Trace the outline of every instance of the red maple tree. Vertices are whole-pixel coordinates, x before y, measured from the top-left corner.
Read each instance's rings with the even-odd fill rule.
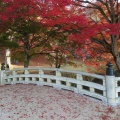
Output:
[[[13,35],[15,38],[15,34],[18,33],[21,38],[20,37],[17,41],[21,40],[20,44],[19,44],[21,47],[21,41],[24,49],[25,57],[26,61],[25,59],[26,64],[29,60],[30,56],[30,49],[33,48],[30,44],[33,42],[34,43],[38,43],[35,45],[38,47],[38,45],[37,44],[41,44],[39,43],[32,40],[34,39],[29,39],[32,33],[31,32],[33,28],[33,24],[31,27],[31,23],[37,23],[39,27],[40,26],[44,26],[44,28],[49,32],[45,33],[48,39],[49,37],[49,42],[46,44],[53,43],[52,39],[53,37],[57,39],[59,39],[59,34],[65,34],[62,36],[66,36],[70,35],[72,38],[72,33],[78,33],[76,24],[80,23],[79,24],[79,31],[83,29],[83,26],[86,26],[87,21],[86,23],[85,15],[83,14],[78,14],[78,11],[82,13],[81,9],[77,9],[77,14],[75,8],[71,7],[69,7],[73,4],[71,0],[55,0],[57,1],[51,0],[45,0],[47,1],[41,0],[42,1],[34,0],[2,0],[1,3],[2,9],[1,7],[0,14],[0,18],[2,23],[4,23],[4,25],[8,22],[10,22],[10,26],[8,26],[7,25],[6,30],[9,29],[13,31]],[[56,31],[57,34],[58,32],[58,35],[53,35],[53,34]],[[43,44],[43,41],[45,41],[47,40],[43,38],[42,42]],[[47,49],[45,47],[44,51],[45,50],[49,50],[49,48]],[[40,32],[40,34],[39,32],[40,38],[42,33]],[[59,45],[59,47],[61,50],[62,46],[60,47]],[[38,34],[39,33],[34,33],[34,34]],[[44,47],[45,45],[42,44],[43,46]],[[36,31],[38,32],[40,30]],[[48,34],[51,33],[52,33],[52,34]],[[52,48],[51,51],[53,50]],[[51,39],[51,43],[50,41]]]
[[[105,69],[106,64],[108,61],[112,61],[116,65],[116,69],[120,69],[120,51],[119,47],[120,39],[120,14],[119,16],[120,11],[119,6],[120,8],[120,2],[117,0],[108,0],[110,1],[102,0],[95,1],[89,0],[85,0],[87,1],[81,0],[76,0],[75,3],[78,6],[83,8],[88,18],[89,23],[89,27],[83,30],[83,36],[89,36],[89,34],[92,34],[92,36],[86,40],[84,45],[83,45],[85,49],[85,53],[91,57],[93,59],[88,59],[87,63],[90,63],[89,65],[91,65],[91,61],[92,60],[92,65],[96,66],[97,67],[101,65],[101,66],[103,65]],[[80,54],[82,54],[82,52],[80,50],[76,51]],[[85,56],[86,55],[84,53],[84,58]]]

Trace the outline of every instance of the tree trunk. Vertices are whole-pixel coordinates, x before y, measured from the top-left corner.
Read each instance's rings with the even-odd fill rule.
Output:
[[[55,68],[60,68],[60,66],[58,54],[58,52],[60,51],[56,50],[55,63]]]
[[[28,68],[30,60],[30,59],[29,55],[25,53],[24,58],[24,68]]]
[[[58,51],[56,51],[55,62],[55,68],[57,68],[58,64]]]
[[[118,36],[114,35],[111,35],[111,39],[112,43],[111,42],[112,49],[112,53],[116,66],[119,71],[120,69],[120,54],[118,48]]]
[[[120,56],[116,57],[114,57],[114,59],[117,69],[120,70]]]
[[[29,43],[29,39],[28,41],[29,38],[27,34],[28,33],[24,33],[24,68],[28,68],[30,60],[29,52],[30,48]]]
[[[26,43],[24,46],[24,68],[28,68],[30,60],[29,52],[28,45]]]

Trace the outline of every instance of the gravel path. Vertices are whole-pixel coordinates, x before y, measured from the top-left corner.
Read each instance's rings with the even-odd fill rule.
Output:
[[[30,85],[26,85],[18,84],[16,85],[9,85],[1,86],[0,89],[0,120],[120,120],[120,106],[114,107],[109,106],[102,102],[97,100],[94,100],[88,97],[65,90],[57,90],[53,88],[45,86]]]

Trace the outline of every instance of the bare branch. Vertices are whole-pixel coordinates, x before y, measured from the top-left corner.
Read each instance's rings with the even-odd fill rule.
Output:
[[[96,38],[91,38],[92,42],[96,43],[103,46],[105,49],[106,50],[107,50],[111,53],[112,53],[111,46],[112,45],[108,44],[105,40],[99,40]]]
[[[99,6],[89,1],[77,0],[75,0],[82,3],[86,3],[91,5],[95,7],[97,7]]]
[[[111,21],[108,16],[107,14],[106,16],[106,14],[100,5],[99,7],[98,5],[93,3],[89,1],[77,0],[76,1],[83,3],[87,3],[90,4],[86,6],[84,5],[79,5],[82,7],[91,8],[99,10],[100,12],[104,17],[107,21],[107,22],[111,23]],[[98,0],[100,1],[102,0]],[[104,4],[105,4],[105,3],[104,2]],[[92,6],[89,6],[90,5]],[[109,12],[110,12],[110,11],[109,10]]]
[[[98,1],[104,5],[106,5],[105,1],[104,3],[103,0],[96,0]]]

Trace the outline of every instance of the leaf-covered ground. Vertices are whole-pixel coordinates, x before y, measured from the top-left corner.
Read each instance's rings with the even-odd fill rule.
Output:
[[[120,120],[120,106],[114,107],[109,106],[106,104],[100,101],[92,99],[88,97],[65,90],[57,90],[53,88],[45,86],[30,85],[26,85],[19,84],[15,85],[10,85],[0,86],[0,120]]]

